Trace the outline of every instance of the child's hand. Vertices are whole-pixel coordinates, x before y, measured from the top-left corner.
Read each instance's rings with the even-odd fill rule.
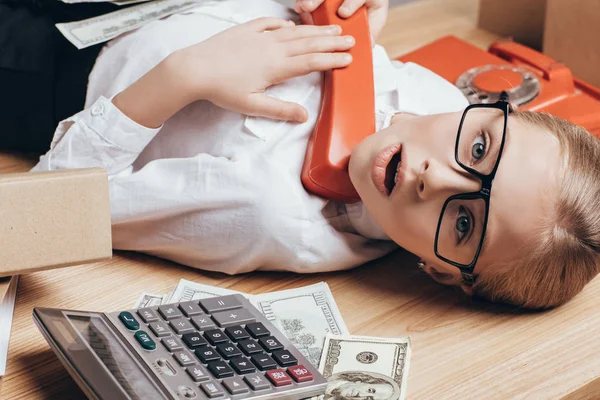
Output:
[[[231,28],[216,35],[205,41],[173,53],[170,64],[171,76],[177,76],[187,95],[191,96],[190,101],[206,99],[221,107],[236,111],[248,115],[303,122],[308,118],[307,111],[301,106],[295,103],[287,102],[267,96],[264,92],[268,87],[293,77],[300,76],[315,71],[322,71],[346,66],[352,61],[349,54],[340,52],[351,48],[354,44],[354,38],[340,36],[341,30],[339,26],[296,26],[293,22],[275,18],[261,18]]]
[[[345,0],[340,7],[338,11],[339,16],[343,18],[347,18],[353,15],[361,6],[366,5],[368,12],[369,22],[372,38],[374,43],[384,26],[387,18],[389,0]],[[295,10],[300,16],[302,20],[305,24],[314,24],[310,13],[320,6],[325,0],[296,0],[295,6]]]

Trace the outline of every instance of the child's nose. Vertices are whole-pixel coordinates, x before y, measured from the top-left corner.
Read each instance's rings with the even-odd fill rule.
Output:
[[[481,181],[469,173],[458,166],[446,165],[439,162],[434,159],[429,159],[424,161],[418,174],[417,187],[418,194],[420,198],[425,199],[442,194],[448,197],[452,195],[460,193],[475,192],[481,190]]]

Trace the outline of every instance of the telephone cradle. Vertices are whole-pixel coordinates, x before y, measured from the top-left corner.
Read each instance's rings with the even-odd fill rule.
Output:
[[[486,51],[454,36],[446,36],[398,58],[401,62],[413,62],[431,70],[457,86],[471,103],[494,103],[502,91],[508,92],[510,102],[521,110],[545,112],[567,120],[585,128],[595,136],[600,137],[600,89],[574,77],[567,66],[539,52],[510,40],[497,41]],[[364,7],[349,19],[341,19],[336,13],[343,0],[328,0],[312,13],[316,25],[338,24],[342,27],[343,33],[353,35],[357,43],[350,51],[354,61],[347,67],[326,72],[325,76],[320,114],[308,144],[301,177],[304,186],[309,192],[334,201],[349,203],[359,201],[359,197],[350,180],[348,172],[348,162],[353,148],[375,130],[374,92],[371,44],[367,15]]]

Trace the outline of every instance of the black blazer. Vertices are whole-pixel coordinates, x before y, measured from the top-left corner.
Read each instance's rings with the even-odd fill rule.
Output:
[[[62,36],[54,24],[79,20],[107,13],[121,8],[109,3],[94,3],[66,4],[58,0],[0,0],[0,150],[9,150],[42,154],[48,150],[55,128],[60,121],[80,111],[84,106],[88,75],[91,71],[102,44],[79,50]]]

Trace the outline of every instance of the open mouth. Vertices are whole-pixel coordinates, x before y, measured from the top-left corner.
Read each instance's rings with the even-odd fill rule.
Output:
[[[401,146],[396,153],[392,156],[389,163],[386,168],[384,181],[384,185],[387,191],[388,197],[392,192],[398,181],[398,169],[401,159]]]

